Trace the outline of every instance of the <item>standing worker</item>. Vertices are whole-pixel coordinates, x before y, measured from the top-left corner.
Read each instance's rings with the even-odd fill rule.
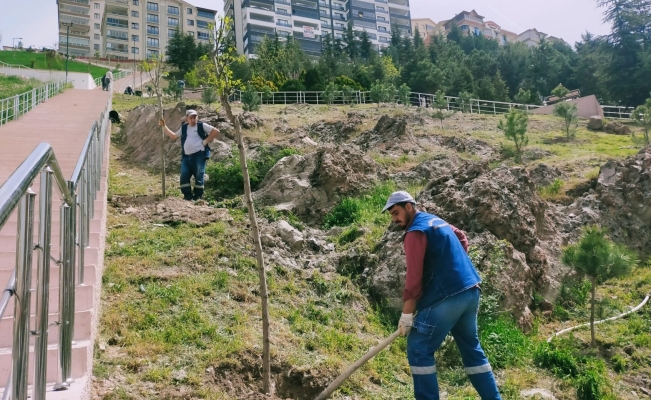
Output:
[[[382,212],[389,210],[393,222],[406,231],[403,239],[407,268],[405,289],[403,293],[404,306],[398,327],[402,335],[407,335],[407,355],[413,379],[416,400],[439,400],[439,391],[434,354],[449,332],[453,336],[462,358],[466,373],[482,400],[497,400],[501,399],[491,367],[480,345],[477,329],[477,316],[480,292],[479,284],[481,280],[467,254],[468,242],[464,233],[435,215],[417,211],[413,197],[408,192],[398,191],[390,196]]]
[[[185,199],[189,201],[202,199],[204,192],[204,179],[206,160],[210,155],[210,149],[208,145],[220,134],[220,131],[206,123],[199,121],[196,110],[186,110],[186,123],[183,123],[176,133],[172,131],[167,127],[164,119],[159,120],[159,125],[163,127],[166,135],[173,140],[181,139],[182,155],[180,177],[180,187]],[[193,192],[190,181],[193,175],[195,183]]]
[[[108,90],[110,91],[111,89],[111,83],[113,79],[113,75],[110,69],[109,69],[106,74],[105,77],[105,81],[107,89]]]

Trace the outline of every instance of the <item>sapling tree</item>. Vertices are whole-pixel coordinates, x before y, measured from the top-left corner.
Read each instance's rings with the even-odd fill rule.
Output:
[[[398,93],[397,95],[398,99],[405,107],[409,107],[411,105],[410,102],[410,97],[411,89],[407,84],[403,83],[398,89]]]
[[[378,80],[376,80],[376,83],[371,86],[370,91],[370,96],[372,101],[378,104],[378,108],[380,108],[381,101],[382,102],[383,102],[386,96],[386,86]]]
[[[578,110],[577,106],[578,105],[563,101],[555,105],[553,113],[557,116],[563,119],[564,123],[564,129],[566,133],[566,136],[568,139],[574,136],[576,127],[578,124]]]
[[[522,109],[526,109],[526,105],[530,102],[531,97],[531,93],[529,90],[525,90],[521,87],[518,92],[514,97],[515,103],[518,103]]]
[[[233,78],[232,65],[245,62],[245,57],[237,55],[236,49],[227,38],[228,28],[232,23],[231,18],[219,16],[217,25],[211,25],[210,46],[209,56],[214,68],[211,74],[206,71],[207,81],[215,81],[221,104],[228,118],[233,125],[238,149],[244,185],[244,198],[248,211],[252,235],[255,248],[259,280],[262,314],[263,348],[263,393],[272,393],[270,366],[270,322],[268,304],[268,293],[263,254],[255,208],[253,203],[250,179],[240,121],[233,113],[229,99],[236,89],[241,83]]]
[[[607,238],[605,230],[597,226],[588,226],[583,231],[579,242],[564,249],[562,259],[563,263],[573,268],[580,274],[588,278],[591,284],[591,298],[590,315],[591,341],[593,348],[596,344],[594,323],[595,317],[596,289],[598,285],[611,278],[628,275],[638,262],[636,254],[624,246],[614,243]]]
[[[472,110],[471,104],[473,95],[472,93],[465,91],[459,93],[459,99],[458,97],[460,111],[464,113],[471,112]]]
[[[441,128],[443,128],[443,120],[444,120],[452,116],[455,112],[449,110],[449,103],[445,96],[445,93],[440,90],[436,92],[434,107],[435,111],[433,117],[440,120],[441,124]]]
[[[639,106],[632,112],[631,117],[633,120],[642,125],[644,129],[643,133],[646,145],[651,144],[649,131],[651,130],[651,97],[646,99],[645,104]]]
[[[217,91],[212,87],[207,87],[203,90],[201,98],[203,102],[209,106],[213,103],[217,102],[219,100],[218,97]]]
[[[323,102],[329,105],[331,105],[334,101],[337,89],[336,85],[332,82],[326,86],[324,91],[322,95]]]
[[[516,153],[515,157],[517,163],[520,163],[522,159],[522,153],[524,148],[528,143],[527,129],[528,125],[528,118],[526,114],[520,110],[512,109],[498,125],[498,129],[503,131],[507,139],[513,141],[516,149]]]
[[[569,92],[570,91],[561,84],[559,84],[556,88],[552,90],[551,94],[554,96],[558,97],[561,101]]]
[[[154,55],[150,58],[142,62],[142,69],[148,75],[151,85],[153,85],[158,101],[158,105],[159,119],[163,119],[162,83],[162,78],[166,76],[165,65],[162,55]],[[165,134],[164,127],[161,127],[161,135],[163,139],[161,142],[161,174],[162,196],[164,199],[166,196],[166,175],[165,148]]]
[[[257,111],[260,109],[261,99],[256,89],[252,84],[248,84],[244,90],[241,95],[241,99],[244,111]]]

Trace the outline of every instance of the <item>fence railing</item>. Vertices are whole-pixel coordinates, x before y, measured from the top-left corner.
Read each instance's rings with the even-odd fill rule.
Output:
[[[71,178],[65,181],[52,147],[47,143],[40,143],[0,188],[0,230],[13,212],[17,211],[16,265],[0,299],[0,320],[4,313],[11,297],[15,296],[14,307],[12,358],[11,374],[2,398],[16,400],[26,400],[28,396],[28,378],[33,372],[34,382],[29,394],[33,400],[45,400],[48,340],[49,289],[51,260],[59,265],[59,306],[58,317],[54,327],[59,330],[56,390],[66,390],[72,381],[72,344],[74,328],[75,298],[76,285],[84,283],[84,249],[89,245],[89,225],[94,213],[94,202],[100,185],[105,141],[109,124],[108,114],[113,96],[109,96],[106,107],[99,120],[93,123]],[[58,261],[51,256],[51,245],[52,221],[52,186],[57,187],[62,199],[60,210],[60,236]],[[30,322],[32,255],[35,250],[37,259],[36,317],[34,323]],[[37,194],[29,188],[39,176],[38,243],[33,243],[35,205]],[[33,370],[29,366],[30,340],[35,337]]]
[[[65,81],[59,81],[50,83],[23,93],[4,99],[0,99],[0,126],[14,119],[18,119],[41,103],[48,100],[51,97],[62,92],[66,86]]]
[[[23,65],[13,64],[11,64],[0,61],[0,67],[7,68],[24,69],[31,70],[32,68],[27,67]]]
[[[633,111],[634,107],[607,106],[601,106],[603,110],[605,118],[616,119],[630,119]]]
[[[371,92],[367,91],[336,91],[331,94],[327,95],[322,91],[300,91],[298,92],[271,92],[266,94],[263,92],[257,92],[263,104],[294,104],[298,103],[317,104],[372,104]],[[474,99],[468,99],[466,100],[451,96],[446,96],[448,103],[447,110],[460,111],[483,114],[501,114],[509,112],[512,108],[523,108],[529,111],[543,106],[537,105],[523,105],[515,103],[502,102]],[[431,107],[435,102],[435,95],[423,93],[409,92],[409,105],[425,107]],[[242,92],[237,91],[233,96],[233,100],[241,100]],[[399,103],[403,103],[396,95],[393,102]],[[330,102],[326,101],[329,96],[333,96]]]
[[[329,103],[326,99],[331,95],[324,95],[324,91],[299,91],[297,92],[272,92],[268,93],[258,92],[262,104],[276,105],[281,104],[334,104],[338,105],[349,104],[367,104],[372,103],[370,91],[337,91],[332,93],[332,98]],[[507,113],[514,108],[530,111],[544,106],[538,105],[532,105],[476,99],[463,99],[451,96],[445,96],[448,102],[447,110],[459,111],[482,114],[490,114],[494,115]],[[602,106],[605,118],[616,119],[630,119],[634,107]],[[409,92],[409,104],[422,107],[431,107],[435,102],[436,95],[424,93]],[[242,92],[238,91],[231,98],[236,101],[241,101]],[[398,103],[403,103],[396,97],[393,102]]]

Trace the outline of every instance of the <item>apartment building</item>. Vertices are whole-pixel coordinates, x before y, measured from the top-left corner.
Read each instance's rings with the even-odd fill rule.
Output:
[[[141,60],[164,53],[169,40],[178,31],[192,35],[197,41],[208,43],[210,35],[209,25],[215,23],[216,11],[195,6],[181,0],[58,0],[59,12],[60,52],[66,48],[66,30],[71,22],[69,37],[69,54],[84,57],[99,57],[120,60],[132,59]]]
[[[323,38],[328,34],[333,39],[343,39],[349,25],[358,34],[365,30],[377,50],[389,46],[392,28],[398,29],[403,35],[411,35],[411,19],[409,5],[409,0],[225,0],[224,13],[234,21],[229,34],[234,38],[239,53],[251,57],[255,57],[255,46],[263,40],[264,36],[273,36],[277,34],[281,37],[293,36],[308,55],[317,56],[321,55]]]
[[[445,30],[443,24],[434,22],[434,21],[428,18],[421,18],[417,19],[412,19],[412,31],[414,34],[417,29],[423,39],[425,44],[428,45],[431,41],[434,36],[445,33]]]
[[[545,39],[548,35],[542,32],[540,32],[535,28],[533,29],[529,29],[517,36],[517,40],[525,44],[530,47],[538,46],[541,40]]]

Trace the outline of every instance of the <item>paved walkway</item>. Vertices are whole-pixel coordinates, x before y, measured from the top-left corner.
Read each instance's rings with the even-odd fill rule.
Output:
[[[69,89],[39,105],[16,121],[12,121],[0,127],[0,186],[41,142],[47,142],[52,146],[65,179],[69,179],[80,156],[84,144],[94,121],[98,121],[108,102],[110,93],[100,88],[93,90]],[[77,381],[69,391],[48,394],[48,399],[76,399],[90,381],[87,377],[92,359],[93,330],[96,325],[96,312],[98,308],[104,241],[106,210],[106,170],[95,205],[95,216],[91,222],[89,246],[86,250],[85,285],[76,287],[76,304],[72,374]],[[0,231],[0,290],[5,287],[15,264],[16,232],[16,217],[15,212]],[[13,299],[0,322],[0,394],[7,379],[11,365],[11,348],[13,316]],[[57,189],[53,186],[52,233],[52,257],[58,257],[59,239],[59,213],[60,197]],[[49,383],[57,379],[57,356],[56,347],[58,332],[57,328],[50,328],[47,373]],[[58,308],[58,266],[52,262],[50,286],[50,321],[56,321]],[[113,83],[118,88],[134,78],[130,76]],[[38,177],[31,188],[39,195]],[[30,360],[30,370],[35,365]],[[35,282],[36,270],[32,273]],[[38,220],[38,210],[34,215]],[[39,229],[35,226],[35,236]]]

